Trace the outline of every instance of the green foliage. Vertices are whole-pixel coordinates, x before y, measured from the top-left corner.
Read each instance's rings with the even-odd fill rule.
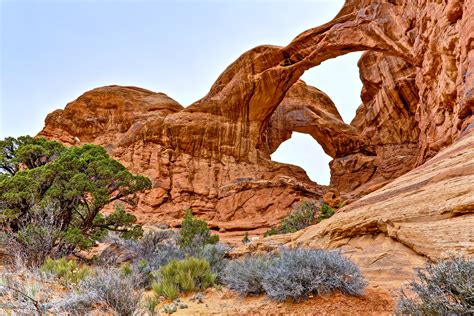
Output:
[[[121,273],[125,276],[131,276],[133,273],[133,269],[131,268],[129,263],[124,263],[120,268]]]
[[[320,208],[320,213],[317,219],[317,221],[318,223],[325,219],[327,219],[334,215],[335,211],[335,210],[328,205],[323,203]]]
[[[57,158],[64,150],[64,146],[57,142],[53,141],[48,141],[43,138],[34,138],[30,136],[23,136],[16,138],[12,137],[8,137],[3,140],[0,140],[0,172],[6,173],[11,176],[15,175],[22,163],[26,168],[31,169],[45,164]]]
[[[183,260],[173,260],[166,265],[161,267],[158,276],[159,282],[152,285],[153,290],[157,295],[161,295],[171,299],[177,298],[181,292],[186,292],[198,290],[203,290],[213,285],[216,277],[211,271],[211,267],[207,261],[203,259],[198,259],[193,257],[189,257]]]
[[[90,269],[84,266],[80,268],[75,261],[64,258],[54,259],[48,258],[45,262],[41,267],[41,271],[52,275],[58,278],[61,283],[62,284],[67,287],[74,284],[77,284],[91,273]]]
[[[192,214],[191,210],[186,210],[185,216],[182,222],[182,225],[178,242],[181,248],[192,247],[194,242],[198,241],[203,246],[207,244],[216,244],[219,240],[219,236],[211,234],[206,222],[202,220],[196,219]]]
[[[328,205],[324,203],[320,205],[314,201],[304,201],[289,215],[283,219],[278,227],[273,227],[269,230],[264,233],[264,237],[280,234],[292,233],[300,230],[311,225],[318,223],[325,219],[330,218],[336,211]]]
[[[35,219],[50,216],[44,212],[53,204],[58,211],[50,224],[52,233],[55,237],[51,249],[55,249],[51,256],[56,257],[73,252],[77,249],[86,249],[92,246],[110,231],[116,231],[126,238],[135,238],[142,235],[141,227],[134,224],[136,218],[126,212],[123,206],[118,205],[113,213],[104,217],[100,212],[106,205],[120,201],[131,205],[135,204],[135,194],[151,187],[151,181],[146,177],[132,175],[118,162],[109,157],[104,148],[94,145],[67,148],[57,142],[26,136],[16,139],[10,137],[0,142],[0,203],[0,227],[5,231],[15,234],[23,230],[33,230],[43,226]],[[18,242],[24,242],[25,238],[18,236]],[[40,214],[32,214],[35,208]]]
[[[150,314],[151,315],[156,315],[156,307],[157,307],[159,302],[158,301],[156,297],[152,295],[153,296],[148,296],[144,299],[144,303],[143,303],[145,308]]]
[[[270,229],[265,232],[264,233],[264,237],[267,237],[279,234],[279,232],[275,227],[271,227]]]
[[[245,244],[250,242],[249,235],[248,237],[248,232],[246,232],[242,240],[242,243]]]

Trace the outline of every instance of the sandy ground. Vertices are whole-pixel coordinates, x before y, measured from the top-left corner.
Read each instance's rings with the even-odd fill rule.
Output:
[[[192,302],[190,299],[193,295],[187,295],[180,300],[189,306],[185,309],[179,309],[172,315],[286,315],[392,315],[394,307],[394,299],[386,292],[375,289],[367,289],[365,295],[361,297],[348,296],[338,293],[325,296],[313,297],[299,303],[288,301],[281,303],[271,301],[263,296],[242,298],[228,289],[217,289],[213,288],[208,290],[204,293],[205,298],[203,303]],[[159,305],[159,310],[162,315],[162,308],[165,303]]]

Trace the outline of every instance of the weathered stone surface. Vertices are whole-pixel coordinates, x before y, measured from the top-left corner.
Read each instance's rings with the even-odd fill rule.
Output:
[[[146,174],[153,180],[153,188],[141,198],[137,213],[142,222],[178,222],[185,208],[192,208],[196,214],[210,221],[214,228],[229,232],[261,229],[276,223],[289,212],[293,204],[307,198],[319,199],[329,189],[311,182],[300,167],[271,162],[270,154],[295,131],[309,133],[333,159],[331,163],[331,189],[342,193],[342,198],[351,201],[350,210],[368,200],[359,198],[371,192],[382,199],[393,198],[382,193],[399,183],[401,176],[417,166],[419,180],[429,173],[436,153],[454,143],[473,121],[474,95],[473,12],[474,0],[435,1],[431,0],[348,0],[337,17],[324,25],[303,32],[285,47],[259,46],[244,53],[221,74],[205,97],[185,109],[165,95],[137,88],[125,87],[104,87],[88,92],[62,110],[55,111],[47,117],[45,129],[39,135],[57,139],[69,144],[92,142],[102,145],[132,171]],[[363,84],[362,103],[351,125],[343,123],[334,104],[324,93],[298,80],[305,70],[317,66],[324,61],[354,51],[366,51],[359,63]],[[429,257],[438,258],[436,247],[425,249],[429,231],[447,232],[470,219],[465,216],[457,218],[443,218],[442,227],[430,227],[438,224],[426,221],[402,221],[401,226],[381,225],[389,231],[386,235]],[[361,226],[372,234],[380,234],[383,229],[373,224],[396,213],[403,219],[405,209],[377,215],[380,210],[358,208],[348,219],[351,223],[338,223],[313,236],[322,243],[342,232],[360,231]],[[445,183],[443,178],[434,177],[433,185],[441,184],[433,194],[427,188],[426,194],[413,201],[421,217],[426,200],[438,201],[443,206],[447,202],[439,200],[454,182]],[[403,191],[394,191],[393,199],[404,200]],[[452,170],[470,172],[452,165]],[[472,188],[472,184],[461,187],[465,191]],[[460,151],[459,158],[467,155]],[[461,235],[465,242],[469,236]]]
[[[399,287],[401,282],[412,277],[412,269],[421,265],[427,258],[436,261],[455,254],[474,257],[474,128],[451,146],[443,150],[424,164],[405,174],[384,187],[339,210],[333,217],[296,233],[257,240],[235,251],[236,255],[259,250],[267,251],[276,249],[282,245],[292,246],[301,245],[318,248],[341,248],[345,254],[355,260],[373,284],[391,288]]]
[[[163,94],[132,87],[109,86],[92,90],[67,105],[64,110],[58,110],[47,116],[45,129],[39,135],[60,140],[70,145],[91,142],[104,146],[110,154],[132,171],[149,176],[153,182],[153,188],[141,197],[139,205],[134,211],[142,223],[164,223],[179,225],[186,209],[191,207],[196,214],[208,220],[213,228],[226,232],[252,230],[274,225],[290,211],[293,204],[307,198],[317,198],[323,195],[324,188],[310,181],[303,170],[297,167],[273,162],[265,157],[270,154],[258,156],[255,149],[253,157],[242,151],[242,157],[234,155],[239,143],[245,140],[234,130],[243,123],[211,114],[187,112],[176,102]],[[304,95],[307,99],[316,98],[313,104],[317,105],[322,92]],[[300,83],[299,90],[317,90]],[[332,109],[337,112],[331,101]]]

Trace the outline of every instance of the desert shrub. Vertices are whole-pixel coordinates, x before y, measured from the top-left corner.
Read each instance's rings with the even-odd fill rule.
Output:
[[[311,225],[315,220],[317,214],[319,210],[318,205],[313,201],[305,201],[298,206],[293,212],[280,223],[279,229],[280,233],[290,233],[295,232],[304,228]]]
[[[44,315],[66,313],[70,315],[81,315],[86,313],[91,310],[92,306],[88,297],[71,290],[58,289],[53,280],[52,281],[37,269],[27,269],[23,266],[19,268],[17,264],[14,269],[3,269],[0,273],[0,313],[10,311],[15,315]]]
[[[70,260],[64,258],[54,259],[48,258],[45,262],[40,269],[43,272],[50,274],[59,279],[62,284],[67,287],[71,285],[77,284],[83,279],[91,273],[91,270],[85,266],[79,267],[76,261]]]
[[[149,296],[145,297],[144,302],[143,304],[146,311],[151,315],[156,315],[156,309],[159,303],[158,299],[153,295],[151,296]]]
[[[279,234],[279,230],[277,228],[273,227],[270,228],[270,229],[264,232],[264,237],[267,237]]]
[[[263,293],[264,289],[262,283],[263,276],[271,266],[273,259],[268,255],[260,255],[256,256],[251,256],[240,259],[229,261],[222,274],[222,281],[226,286],[244,296],[251,295],[257,295]]]
[[[18,258],[32,266],[36,267],[40,265],[53,253],[61,255],[60,251],[54,249],[56,241],[61,233],[60,229],[58,226],[57,219],[60,212],[56,204],[49,204],[43,207],[34,206],[28,215],[28,224],[20,226],[16,231],[6,231],[0,232],[0,246],[8,250],[8,255],[11,260]]]
[[[153,284],[153,289],[156,294],[164,296],[170,299],[174,299],[178,297],[180,292],[185,292],[205,289],[214,284],[215,276],[211,271],[209,263],[206,260],[189,257],[183,260],[174,260],[161,268],[158,275],[158,282]]]
[[[205,260],[209,263],[212,272],[216,277],[216,283],[221,283],[224,269],[229,261],[226,257],[229,252],[231,248],[224,244],[219,243],[217,244],[209,244],[205,246],[200,254],[197,254],[197,258],[201,258]]]
[[[145,288],[149,288],[154,280],[153,272],[160,269],[160,267],[167,264],[173,260],[183,260],[186,256],[186,252],[176,245],[176,237],[174,232],[170,231],[147,232],[142,238],[135,240],[129,240],[121,238],[118,236],[108,236],[107,241],[118,248],[119,251],[114,250],[109,252],[105,251],[100,258],[100,263],[105,266],[112,265],[116,265],[122,262],[119,258],[121,253],[127,253],[130,259],[130,263],[125,264],[120,268],[129,270],[128,274],[133,275],[139,282],[141,287]]]
[[[264,237],[280,234],[292,233],[300,230],[330,217],[335,213],[335,210],[328,205],[324,203],[320,204],[315,201],[304,201],[295,208],[287,217],[283,219],[278,227],[273,227],[264,233]]]
[[[325,219],[327,219],[334,215],[335,213],[335,209],[332,208],[328,205],[324,203],[323,203],[320,208],[320,212],[318,217],[317,220],[318,223]],[[341,205],[343,205],[342,203]]]
[[[179,248],[176,241],[176,233],[169,230],[167,231],[155,231],[147,232],[141,239],[125,239],[113,234],[107,237],[105,241],[116,247],[111,248],[117,248],[120,250],[105,251],[101,254],[100,261],[105,264],[117,264],[122,262],[121,254],[127,253],[129,258],[135,263],[145,260],[148,264],[150,269],[155,270],[174,259],[184,259],[186,255],[185,251]]]
[[[209,264],[212,272],[215,276],[215,282],[220,282],[220,275],[227,261],[226,257],[231,248],[221,243],[213,244],[204,244],[200,235],[195,235],[192,242],[186,247],[180,247],[178,244],[178,237],[174,231],[158,231],[146,233],[141,239],[133,240],[126,240],[117,236],[112,235],[107,237],[107,241],[115,246],[119,249],[118,253],[126,253],[128,258],[131,258],[131,262],[126,265],[122,265],[122,269],[127,269],[129,273],[135,276],[140,280],[142,287],[149,288],[154,280],[156,275],[162,266],[165,266],[173,260],[182,260],[188,257],[192,257],[206,260]],[[116,260],[117,252],[114,250],[107,254],[101,256],[101,262],[107,264],[117,264],[121,260]]]
[[[360,295],[366,285],[363,276],[356,265],[336,252],[301,248],[295,249],[281,249],[278,254],[253,256],[229,262],[224,270],[223,277],[223,283],[228,287],[244,296],[264,293],[273,300],[281,301],[290,298],[297,300],[305,298],[310,294],[318,295],[337,291],[351,295]]]
[[[219,240],[219,235],[212,235],[205,221],[197,219],[193,216],[191,210],[187,210],[181,226],[178,242],[181,248],[185,248],[194,247],[198,246],[197,242],[203,246],[207,244],[216,244]]]
[[[137,240],[136,244],[138,245],[137,250],[137,256],[150,262],[160,253],[163,252],[163,248],[167,246],[175,246],[172,248],[176,248],[176,233],[170,230],[160,230],[146,233],[141,239]],[[170,262],[165,259],[162,261]]]
[[[144,177],[132,175],[118,162],[110,158],[103,147],[92,145],[67,148],[57,142],[44,140],[40,138],[22,137],[17,139],[8,138],[0,142],[0,229],[8,237],[3,240],[16,243],[26,248],[37,247],[36,237],[44,238],[45,233],[38,219],[49,216],[46,212],[50,212],[52,204],[55,213],[48,229],[52,229],[48,255],[54,259],[74,252],[79,249],[86,249],[92,246],[110,231],[116,231],[124,237],[139,237],[142,232],[140,226],[134,224],[136,218],[119,205],[111,215],[105,216],[100,213],[103,207],[113,202],[120,201],[133,205],[135,201],[135,194],[152,186],[150,180]],[[41,258],[33,258],[36,264],[41,264]]]
[[[410,299],[403,290],[397,308],[399,314],[422,315],[474,315],[474,261],[459,257],[455,257],[450,259],[444,260],[436,264],[429,263],[423,268],[415,270],[416,278],[409,283],[409,288],[416,295]]]
[[[88,297],[90,301],[100,305],[103,310],[111,310],[120,315],[133,315],[138,309],[143,292],[137,282],[137,279],[132,276],[122,274],[119,269],[111,268],[106,269],[99,269],[79,283],[79,293]]]
[[[246,232],[242,240],[242,243],[245,244],[249,243],[250,241],[249,237],[248,232]]]
[[[281,301],[291,298],[295,300],[306,298],[310,294],[320,295],[337,291],[350,295],[361,295],[366,285],[366,283],[358,267],[351,260],[344,258],[339,252],[310,249],[299,248],[295,249],[283,249],[275,259],[263,275],[262,281],[262,285],[268,297],[274,300]]]
[[[173,243],[165,243],[160,247],[159,247],[157,252],[155,256],[150,258],[148,262],[152,270],[156,270],[174,260],[181,260],[185,258],[187,254],[183,250],[178,247]]]

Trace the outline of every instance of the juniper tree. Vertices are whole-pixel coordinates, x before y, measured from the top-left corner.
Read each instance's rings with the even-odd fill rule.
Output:
[[[15,139],[10,137],[0,142],[0,226],[8,240],[12,239],[21,245],[26,243],[36,235],[46,234],[53,235],[50,256],[57,256],[72,253],[76,250],[89,248],[110,231],[116,231],[126,237],[141,236],[141,227],[134,224],[136,217],[126,212],[123,206],[118,207],[108,216],[102,215],[101,211],[106,206],[117,202],[134,205],[136,201],[136,193],[151,187],[151,182],[147,177],[133,175],[117,161],[109,157],[105,149],[99,146],[87,144],[80,147],[71,147],[67,148],[58,142],[26,136]],[[47,226],[44,222],[45,218],[50,218]],[[51,231],[45,232],[46,227]]]

